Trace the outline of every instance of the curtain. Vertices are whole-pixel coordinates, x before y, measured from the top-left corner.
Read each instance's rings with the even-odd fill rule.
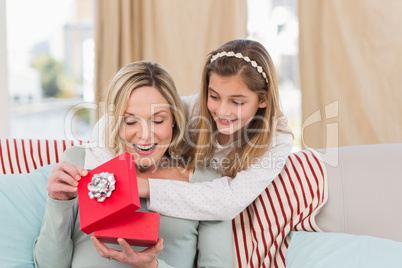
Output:
[[[246,0],[185,0],[112,0],[97,0],[96,29],[96,103],[102,102],[106,86],[118,70],[129,62],[141,60],[148,60],[157,62],[165,66],[175,80],[180,95],[190,95],[197,91],[201,84],[201,72],[207,53],[229,40],[247,37],[246,22],[247,11]]]
[[[402,6],[402,1],[390,0],[299,0],[299,41],[300,49],[299,53],[301,89],[302,95],[303,143],[305,147],[318,148],[367,144],[402,142],[402,87],[402,22],[401,18]]]

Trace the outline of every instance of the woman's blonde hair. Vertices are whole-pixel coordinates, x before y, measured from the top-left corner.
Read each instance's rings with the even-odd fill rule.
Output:
[[[215,149],[213,139],[218,130],[216,124],[207,107],[209,80],[212,73],[225,77],[239,75],[250,90],[254,92],[258,95],[260,101],[266,101],[267,107],[258,109],[252,121],[247,125],[247,129],[258,130],[257,132],[248,132],[240,130],[238,143],[233,148],[227,156],[226,162],[228,165],[224,167],[224,174],[231,177],[235,177],[236,173],[247,168],[253,161],[264,154],[269,148],[274,134],[277,129],[277,123],[284,118],[280,108],[278,86],[274,64],[269,54],[262,44],[251,40],[233,40],[226,43],[214,51],[208,54],[202,75],[202,85],[199,102],[200,108],[199,117],[196,124],[197,134],[193,142],[198,145],[192,148],[191,153],[194,157],[190,164],[191,168],[207,164],[213,157]]]
[[[126,151],[125,145],[119,136],[119,130],[123,120],[123,114],[125,113],[131,93],[136,89],[141,87],[148,86],[156,88],[169,103],[174,122],[172,140],[166,153],[169,156],[176,156],[181,155],[182,142],[184,135],[186,123],[186,113],[183,104],[179,95],[172,77],[162,65],[146,61],[139,61],[131,63],[120,69],[109,84],[107,89],[106,104],[106,121],[104,133],[105,141],[108,148],[114,155],[118,155]]]

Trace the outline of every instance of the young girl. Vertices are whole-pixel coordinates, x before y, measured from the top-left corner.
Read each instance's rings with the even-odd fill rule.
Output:
[[[195,263],[199,267],[233,267],[232,230],[230,222],[210,221],[204,222],[161,216],[159,236],[164,239],[164,246],[160,238],[156,245],[147,249],[132,247],[123,239],[118,239],[119,244],[108,247],[93,236],[87,235],[80,230],[77,196],[77,187],[80,177],[86,175],[87,171],[80,167],[67,162],[62,162],[53,169],[48,181],[48,200],[40,234],[34,245],[35,267],[185,267],[193,267]],[[111,108],[106,116],[104,131],[105,137],[110,145],[106,153],[114,157],[126,151],[135,156],[135,160],[137,175],[150,176],[157,170],[162,169],[174,174],[175,179],[190,183],[202,182],[219,178],[215,171],[203,168],[187,169],[180,164],[172,161],[172,157],[180,154],[186,121],[185,112],[171,77],[162,66],[148,62],[135,62],[124,67],[119,71],[109,85],[106,105]],[[146,201],[142,199],[140,211],[146,211]]]
[[[166,215],[183,218],[202,220],[231,220],[257,198],[281,171],[292,148],[292,135],[287,126],[286,121],[280,109],[278,86],[274,65],[267,50],[259,42],[248,40],[233,40],[223,45],[208,55],[202,74],[202,88],[197,100],[192,99],[187,104],[191,112],[190,123],[195,122],[193,129],[196,139],[187,139],[190,146],[189,153],[194,156],[190,164],[191,167],[210,165],[220,172],[224,176],[211,182],[192,184],[176,181],[156,179],[149,179],[149,184],[141,184],[140,196],[149,198],[148,209]],[[171,174],[159,172],[152,178],[172,178]]]

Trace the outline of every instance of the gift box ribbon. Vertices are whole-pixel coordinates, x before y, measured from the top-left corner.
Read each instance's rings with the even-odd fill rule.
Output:
[[[103,172],[102,173],[94,175],[90,183],[88,183],[89,197],[92,199],[96,198],[98,202],[102,202],[107,198],[111,196],[113,190],[115,190],[115,185],[116,181],[113,173]]]

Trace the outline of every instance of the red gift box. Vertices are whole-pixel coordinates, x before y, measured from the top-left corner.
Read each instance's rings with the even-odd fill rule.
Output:
[[[140,204],[134,159],[128,152],[126,152],[88,172],[87,176],[81,178],[78,187],[78,193],[80,228],[84,233],[89,234],[108,226],[108,225],[120,220],[133,213],[140,208]],[[99,174],[104,172],[113,173],[115,180],[115,187],[110,196],[106,198],[103,202],[98,202],[97,198],[91,199],[89,195],[88,185],[95,174]]]
[[[160,215],[158,213],[148,212],[135,212],[111,224],[106,227],[99,230],[95,231],[94,235],[102,242],[107,243],[118,244],[117,238],[123,238],[131,245],[142,246],[146,247],[150,246],[155,245],[159,236]]]

